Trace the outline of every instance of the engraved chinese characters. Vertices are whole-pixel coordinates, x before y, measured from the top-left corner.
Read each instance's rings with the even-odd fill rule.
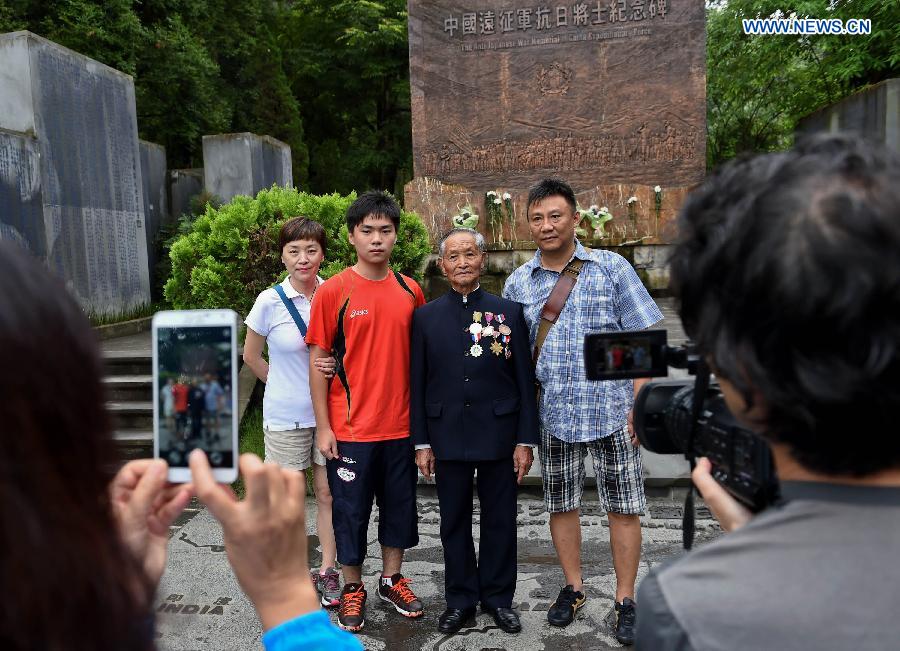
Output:
[[[538,177],[559,173],[579,191],[610,182],[684,187],[702,180],[705,168],[705,39],[704,6],[701,0],[604,0],[597,2],[566,2],[410,0],[409,13],[415,175],[482,191],[499,187],[525,190]]]

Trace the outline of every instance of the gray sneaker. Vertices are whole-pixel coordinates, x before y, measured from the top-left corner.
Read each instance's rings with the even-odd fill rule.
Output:
[[[316,587],[321,595],[321,604],[325,607],[337,607],[340,602],[341,591],[340,580],[340,574],[335,568],[331,567],[326,569],[324,576],[315,571],[316,577]]]

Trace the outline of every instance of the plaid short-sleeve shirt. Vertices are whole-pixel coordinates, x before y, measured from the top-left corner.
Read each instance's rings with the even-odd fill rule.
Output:
[[[568,442],[586,442],[609,436],[624,425],[633,402],[633,385],[631,380],[588,381],[585,376],[583,347],[584,337],[587,333],[646,329],[662,319],[662,315],[630,264],[620,255],[604,250],[586,250],[577,239],[574,257],[584,261],[579,277],[555,325],[551,328],[542,348],[535,374],[543,389],[540,410],[542,426],[556,438]],[[503,297],[523,304],[525,318],[529,327],[531,346],[535,344],[541,312],[560,274],[541,267],[541,255],[539,250],[532,259],[514,271],[505,284]]]

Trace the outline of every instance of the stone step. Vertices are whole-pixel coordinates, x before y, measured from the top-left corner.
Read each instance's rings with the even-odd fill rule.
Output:
[[[152,375],[116,375],[114,376],[108,376],[103,379],[106,390],[107,399],[118,402],[139,401],[152,401],[153,392],[152,389]]]
[[[112,418],[114,427],[119,431],[125,431],[152,430],[153,424],[153,409],[151,401],[109,401],[106,406]]]
[[[149,430],[119,430],[114,432],[114,437],[120,456],[121,461],[125,462],[135,459],[152,457],[153,453],[153,431]]]
[[[112,376],[137,375],[152,375],[152,356],[149,351],[143,352],[105,351],[103,357],[106,373]]]

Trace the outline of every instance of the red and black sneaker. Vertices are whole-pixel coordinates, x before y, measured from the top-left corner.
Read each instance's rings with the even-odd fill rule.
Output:
[[[341,629],[348,631],[355,632],[359,631],[363,628],[365,621],[365,605],[367,597],[366,591],[362,583],[346,583],[342,591],[340,597],[340,602],[338,610],[338,624]]]
[[[417,618],[423,615],[424,609],[423,605],[409,587],[410,580],[398,573],[389,578],[380,579],[378,595],[381,599],[391,604],[401,614],[409,618]]]

